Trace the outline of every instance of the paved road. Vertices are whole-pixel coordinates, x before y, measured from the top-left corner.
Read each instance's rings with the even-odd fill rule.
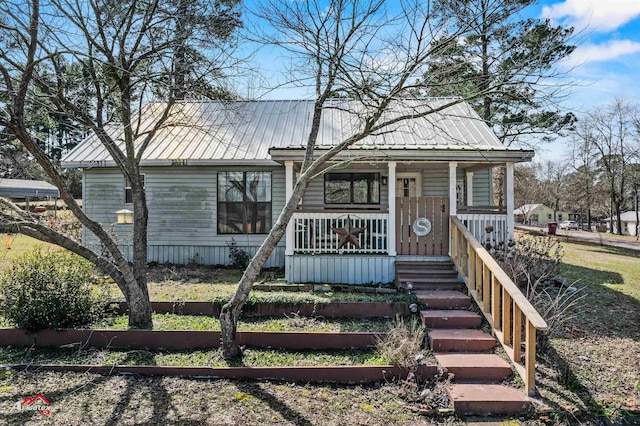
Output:
[[[610,236],[606,233],[581,231],[575,230],[563,230],[557,229],[557,235],[565,237],[570,240],[589,242],[596,244],[604,245],[623,248],[640,251],[640,242],[635,241],[631,238],[628,240],[623,240]],[[543,228],[518,224],[515,229],[522,229],[520,230],[539,232],[546,234],[547,232],[546,228]]]

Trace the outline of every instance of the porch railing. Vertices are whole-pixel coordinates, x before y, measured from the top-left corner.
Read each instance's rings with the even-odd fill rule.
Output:
[[[388,250],[388,213],[300,213],[294,213],[292,220],[294,232],[294,252],[302,254],[334,254],[343,253],[386,254]],[[357,246],[349,243],[340,248],[340,235],[333,230],[337,228],[345,228],[349,226],[349,220],[352,228],[361,228],[362,232],[357,233]]]
[[[493,247],[498,243],[506,242],[510,239],[507,228],[507,214],[498,214],[458,213],[457,217],[474,237],[477,240],[483,245],[490,243]]]
[[[458,217],[451,217],[450,249],[452,259],[469,290],[470,295],[474,298],[490,325],[497,339],[504,348],[524,382],[527,394],[531,395],[535,388],[536,332],[547,330],[547,324],[525,296],[494,259]],[[522,335],[523,327],[525,337],[523,342]]]

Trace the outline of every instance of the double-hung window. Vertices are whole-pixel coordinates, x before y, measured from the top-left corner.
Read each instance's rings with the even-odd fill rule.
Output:
[[[217,214],[217,234],[264,234],[270,231],[272,224],[271,185],[271,172],[218,172]]]
[[[125,178],[125,186],[124,190],[125,196],[125,203],[133,203],[133,198],[131,184],[128,178],[126,176]],[[145,189],[145,175],[141,174],[140,177],[143,189],[144,187]]]
[[[325,179],[324,184],[324,198],[325,204],[380,204],[380,173],[328,173],[324,175]]]

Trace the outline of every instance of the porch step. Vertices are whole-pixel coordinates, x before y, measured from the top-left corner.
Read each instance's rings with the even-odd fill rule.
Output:
[[[401,276],[396,279],[398,288],[407,288],[409,284],[413,291],[422,290],[464,290],[464,283],[456,278],[442,278],[420,277],[407,277]]]
[[[448,372],[453,374],[455,382],[466,381],[498,382],[510,376],[512,372],[510,365],[505,360],[494,354],[440,353],[435,356],[437,361],[442,368]]]
[[[494,337],[480,330],[472,329],[435,329],[428,332],[429,341],[431,349],[437,352],[481,352],[489,350],[495,347],[496,341]]]
[[[417,283],[411,282],[412,291],[416,292],[422,292],[432,290],[442,290],[461,291],[465,290],[464,284],[460,282],[444,283],[428,283],[430,284],[422,283]],[[402,282],[400,288],[406,288],[406,282]]]
[[[481,415],[504,414],[517,414],[525,412],[530,408],[530,400],[519,390],[507,386],[492,384],[452,384],[448,386],[447,391],[453,403],[455,413],[459,415]]]
[[[443,269],[423,270],[410,268],[403,268],[396,271],[398,276],[405,277],[418,277],[441,278],[457,278],[457,272],[454,270]]]
[[[395,264],[396,270],[401,269],[428,270],[441,270],[445,269],[449,270],[454,270],[454,266],[453,262],[447,261],[396,261]]]
[[[445,309],[468,308],[471,302],[471,298],[460,291],[450,290],[416,290],[415,294],[419,302],[428,308]]]
[[[474,328],[479,327],[482,321],[482,317],[476,313],[466,310],[425,310],[420,312],[422,320],[425,326],[434,329],[451,328],[455,329]]]

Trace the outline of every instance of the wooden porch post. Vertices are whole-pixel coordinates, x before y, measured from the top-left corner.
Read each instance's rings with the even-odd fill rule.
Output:
[[[388,215],[387,244],[388,256],[396,256],[397,252],[396,251],[396,161],[388,161],[388,204],[389,208]]]
[[[457,162],[449,162],[449,191],[450,213],[450,217],[457,215],[457,194],[456,190],[457,178]],[[454,256],[454,242],[452,238],[453,232],[452,225],[449,228],[449,235],[448,237],[450,242],[449,247],[449,256],[452,257]]]
[[[456,189],[457,179],[457,162],[449,162],[449,191],[450,211],[450,215],[453,216],[457,215],[457,193]]]
[[[472,171],[467,171],[466,174],[467,197],[466,201],[467,205],[468,206],[473,206],[473,180],[474,172]]]
[[[286,200],[288,201],[292,195],[293,191],[294,182],[293,165],[293,161],[285,161],[285,172]],[[285,255],[294,255],[294,237],[293,218],[287,224],[285,239]]]
[[[506,220],[507,228],[507,239],[514,239],[514,194],[514,163],[506,163],[506,189],[505,193],[506,205],[506,212],[507,216]]]

